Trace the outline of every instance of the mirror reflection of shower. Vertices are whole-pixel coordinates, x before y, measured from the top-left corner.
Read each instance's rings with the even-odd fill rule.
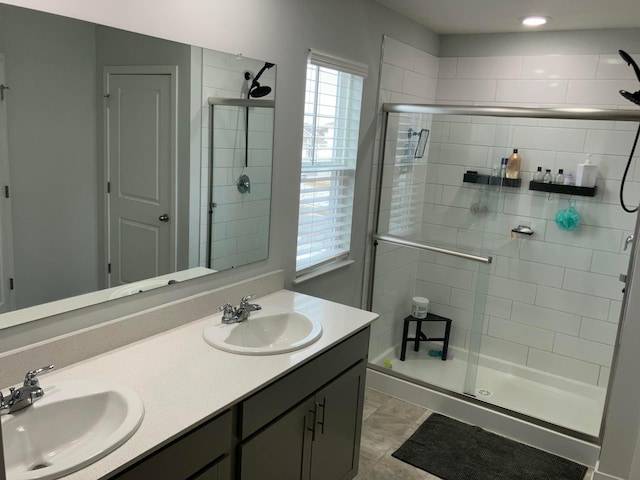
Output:
[[[244,75],[245,80],[252,80],[247,93],[247,98],[260,98],[265,96],[271,93],[271,87],[267,86],[261,86],[258,81],[260,77],[261,77],[265,70],[272,68],[275,65],[266,61],[264,65],[255,77],[247,70]]]

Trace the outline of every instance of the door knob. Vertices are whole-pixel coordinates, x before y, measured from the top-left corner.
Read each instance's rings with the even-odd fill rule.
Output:
[[[166,213],[159,216],[159,220],[162,222],[167,222],[169,221],[169,217]]]

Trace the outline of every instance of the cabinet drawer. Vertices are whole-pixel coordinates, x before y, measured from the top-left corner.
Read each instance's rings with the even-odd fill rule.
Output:
[[[241,440],[246,438],[312,394],[348,368],[367,356],[369,341],[369,327],[366,327],[321,355],[305,364],[246,400],[240,406],[241,421],[240,425]]]
[[[228,411],[173,442],[130,468],[115,478],[119,480],[139,480],[145,478],[165,478],[174,480],[185,479],[199,471],[230,450],[232,437],[232,414]]]

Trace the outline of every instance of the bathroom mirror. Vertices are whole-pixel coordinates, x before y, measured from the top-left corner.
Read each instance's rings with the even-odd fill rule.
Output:
[[[2,193],[0,215],[0,328],[6,327],[133,294],[268,258],[269,208],[263,209],[259,234],[251,238],[251,252],[211,266],[207,261],[207,249],[235,249],[245,212],[236,208],[223,209],[227,228],[209,228],[208,215],[217,198],[210,193],[210,185],[238,190],[235,160],[242,158],[236,169],[244,170],[244,154],[236,153],[227,157],[229,176],[210,175],[211,148],[224,150],[224,140],[244,136],[244,121],[227,128],[219,145],[211,144],[209,97],[246,99],[262,69],[259,86],[264,101],[275,101],[276,66],[267,62],[183,44],[0,3],[0,182]],[[248,160],[260,162],[255,186],[242,197],[270,204],[271,152],[274,122],[262,115],[260,145],[249,144]]]

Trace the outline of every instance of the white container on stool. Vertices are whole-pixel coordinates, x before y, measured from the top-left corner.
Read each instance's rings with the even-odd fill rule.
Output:
[[[429,299],[422,297],[413,297],[412,301],[412,305],[411,314],[414,318],[423,319],[427,317],[429,306]]]

